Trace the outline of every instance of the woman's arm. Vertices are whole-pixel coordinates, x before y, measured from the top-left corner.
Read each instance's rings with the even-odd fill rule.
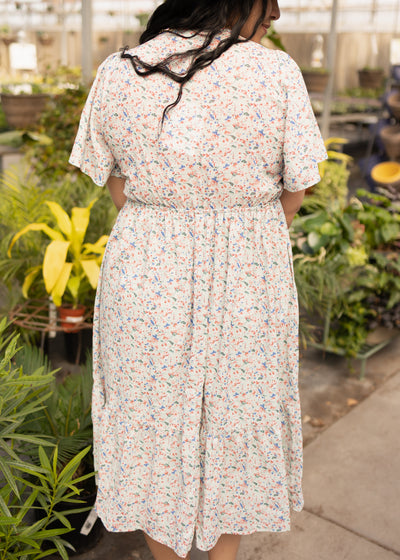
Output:
[[[126,201],[127,197],[123,192],[125,185],[125,179],[113,176],[110,176],[109,181],[108,179],[107,185],[113,201],[118,211],[120,211]]]
[[[292,222],[294,217],[300,208],[306,191],[302,190],[297,192],[291,192],[287,190],[283,190],[280,199],[285,215],[288,228],[289,228]]]

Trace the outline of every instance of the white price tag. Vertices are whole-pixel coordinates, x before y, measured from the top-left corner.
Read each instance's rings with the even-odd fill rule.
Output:
[[[97,512],[93,509],[92,509],[89,514],[84,523],[80,531],[80,534],[85,535],[85,536],[89,534],[93,527],[98,517]]]

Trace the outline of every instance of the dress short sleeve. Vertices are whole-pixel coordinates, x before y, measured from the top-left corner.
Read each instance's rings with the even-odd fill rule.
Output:
[[[101,186],[105,185],[110,175],[120,177],[124,177],[118,164],[115,160],[109,145],[107,144],[103,130],[103,126],[105,119],[105,109],[107,105],[107,88],[106,72],[111,60],[110,56],[99,68],[82,112],[78,131],[69,161],[73,165],[80,168],[83,172],[90,176],[96,185]]]
[[[283,183],[286,190],[294,192],[306,189],[319,182],[320,178],[318,163],[328,158],[321,134],[312,109],[308,93],[299,67],[291,57],[282,51],[275,51],[280,60],[280,72],[285,108],[284,140],[283,153],[284,166],[283,173]]]

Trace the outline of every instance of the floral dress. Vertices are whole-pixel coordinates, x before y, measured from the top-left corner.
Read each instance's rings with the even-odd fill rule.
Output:
[[[318,162],[327,157],[299,68],[286,53],[267,49],[251,41],[232,47],[184,86],[182,99],[159,126],[164,108],[176,99],[179,85],[164,75],[137,76],[129,60],[114,53],[100,67],[85,106],[70,161],[103,187],[110,175],[124,177],[127,200],[114,225],[104,256],[95,307],[94,330],[94,381],[92,410],[98,491],[96,510],[109,531],[132,531],[139,528],[183,557],[190,549],[195,534],[198,549],[209,550],[223,533],[249,534],[258,531],[289,531],[291,509],[302,510],[302,440],[298,385],[298,307],[289,235],[279,197],[284,189],[295,192],[319,182]],[[183,38],[167,32],[128,52],[149,63],[200,44],[202,37],[189,34]],[[174,62],[174,70],[183,72],[186,62]],[[211,48],[224,37],[225,31],[211,43]]]

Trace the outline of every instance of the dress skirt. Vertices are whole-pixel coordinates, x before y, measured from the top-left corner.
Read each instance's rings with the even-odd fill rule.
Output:
[[[258,531],[285,531],[290,529],[290,509],[301,510],[302,443],[298,383],[298,308],[288,231],[280,200],[268,202],[263,206],[220,208],[178,208],[142,204],[129,199],[117,218],[106,249],[96,301],[94,327],[94,378],[93,401],[94,444],[98,489],[96,508],[108,531],[132,531],[139,528],[183,557],[190,550],[195,533],[198,549],[209,550],[223,533],[249,534]]]

